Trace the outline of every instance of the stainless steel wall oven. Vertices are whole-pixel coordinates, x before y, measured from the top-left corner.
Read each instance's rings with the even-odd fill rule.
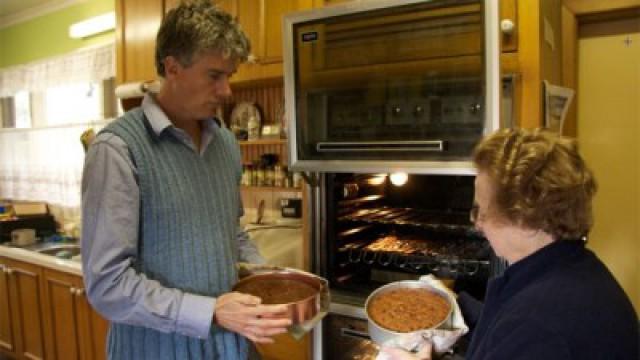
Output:
[[[384,173],[326,173],[319,176],[315,225],[314,270],[330,282],[334,306],[332,313],[323,324],[322,348],[315,351],[326,359],[348,359],[337,354],[327,354],[333,347],[328,344],[345,342],[363,351],[374,354],[373,346],[368,343],[363,305],[366,298],[375,288],[393,281],[418,278],[422,275],[433,274],[457,291],[465,291],[482,300],[489,278],[502,271],[504,265],[493,253],[486,239],[473,228],[469,215],[473,200],[473,184],[475,177],[467,175],[440,175],[410,174],[403,185],[393,184],[391,175]]]
[[[329,280],[333,301],[331,312],[314,333],[314,359],[374,359],[376,351],[367,339],[364,301],[374,288],[389,282],[432,274],[444,280],[457,291],[466,291],[482,299],[488,280],[502,268],[483,236],[475,231],[469,219],[473,198],[474,171],[470,162],[471,150],[484,134],[511,124],[513,77],[501,77],[499,67],[498,0],[373,0],[355,2],[287,15],[283,21],[285,99],[289,140],[289,163],[292,170],[304,172],[311,185],[312,243],[313,271]],[[409,174],[404,185],[395,185],[389,174],[400,171]]]
[[[285,100],[291,144],[289,157],[292,168],[308,171],[375,171],[391,167],[399,170],[427,173],[444,172],[467,167],[470,150],[481,136],[500,127],[499,105],[500,89],[498,21],[497,0],[371,0],[295,13],[285,17],[283,25],[285,88]]]

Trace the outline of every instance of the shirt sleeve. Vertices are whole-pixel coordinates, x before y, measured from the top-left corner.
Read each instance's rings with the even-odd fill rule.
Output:
[[[483,307],[483,303],[465,292],[461,292],[457,299],[458,304],[460,307],[461,311],[466,323],[469,327],[472,333],[476,325],[479,320]]]
[[[82,180],[82,257],[84,281],[89,301],[97,311],[111,321],[151,328],[165,333],[174,332],[193,337],[208,338],[215,306],[215,298],[186,293],[179,289],[164,287],[160,282],[148,278],[134,268],[137,256],[140,197],[136,169],[130,158],[127,146],[118,136],[106,133],[98,136],[86,155]]]

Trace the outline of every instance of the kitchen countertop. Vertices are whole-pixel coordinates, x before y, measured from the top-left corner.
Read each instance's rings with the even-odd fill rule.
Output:
[[[54,256],[42,254],[32,250],[4,245],[0,245],[0,256],[15,260],[22,261],[53,269],[56,270],[81,276],[83,275],[81,262],[77,260],[71,260],[61,259]]]

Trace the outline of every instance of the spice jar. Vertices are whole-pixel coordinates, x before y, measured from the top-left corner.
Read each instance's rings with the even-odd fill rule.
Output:
[[[252,164],[244,164],[243,166],[243,170],[241,180],[241,185],[246,186],[251,186],[252,184],[253,172],[253,168]]]
[[[275,177],[275,171],[273,166],[267,166],[265,169],[265,186],[272,186],[274,185]]]
[[[286,175],[284,174],[282,165],[276,164],[274,167],[274,180],[273,185],[276,187],[284,187],[284,179]]]
[[[303,184],[303,180],[302,176],[300,172],[294,172],[293,175],[293,187],[297,188],[301,188]]]

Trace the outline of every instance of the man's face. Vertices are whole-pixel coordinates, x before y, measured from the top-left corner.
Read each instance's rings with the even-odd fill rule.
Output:
[[[229,81],[230,77],[236,71],[238,62],[230,58],[225,58],[218,52],[208,52],[195,56],[191,65],[187,67],[183,66],[172,57],[166,58],[166,80],[171,89],[174,103],[178,104],[181,110],[180,114],[173,115],[190,120],[199,120],[214,117],[216,108],[227,98],[231,96]]]

